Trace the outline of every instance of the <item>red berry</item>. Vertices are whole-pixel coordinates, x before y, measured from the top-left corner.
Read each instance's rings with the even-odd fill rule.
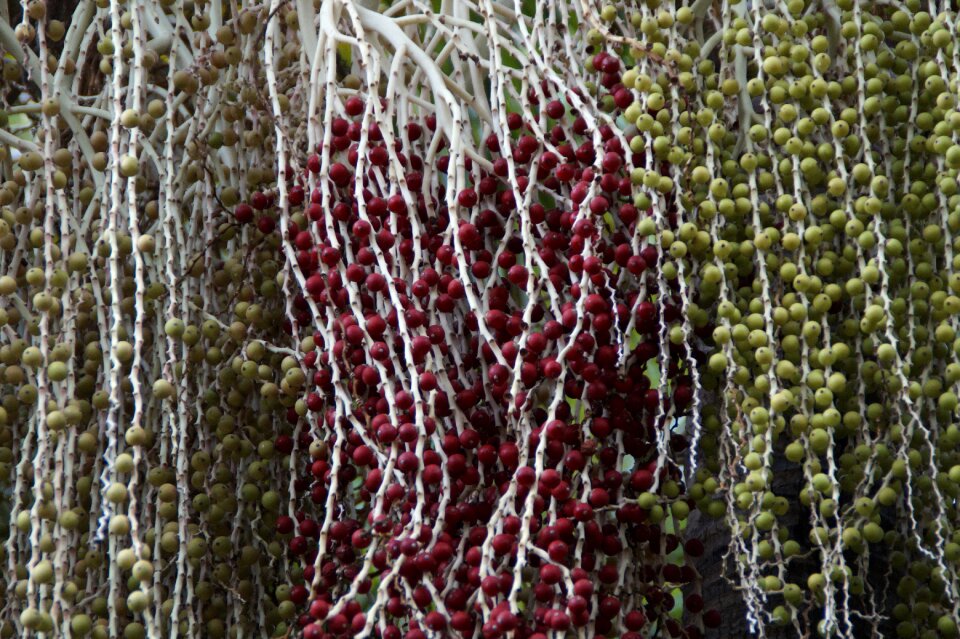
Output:
[[[334,163],[329,170],[329,176],[336,186],[341,187],[346,186],[350,179],[351,175],[347,167],[340,163]]]
[[[408,451],[401,454],[397,462],[397,468],[403,472],[414,472],[419,468],[420,464],[419,460],[413,452]]]
[[[250,205],[243,203],[236,205],[234,212],[235,219],[240,223],[245,224],[250,223],[254,217],[254,213],[253,209]]]
[[[276,223],[274,219],[267,215],[263,215],[265,216],[260,217],[257,223],[258,230],[265,235],[272,233],[276,227]]]
[[[304,202],[305,196],[305,191],[301,186],[295,185],[288,191],[288,201],[291,206],[298,206]]]
[[[471,207],[477,204],[478,198],[476,191],[471,188],[461,190],[458,196],[458,202],[460,206],[467,207]]]
[[[722,620],[720,612],[714,608],[703,613],[702,618],[704,625],[709,628],[718,628]]]
[[[516,444],[511,442],[501,444],[498,451],[500,460],[506,468],[513,469],[517,467],[519,462],[519,450]]]
[[[443,631],[447,625],[447,619],[439,611],[432,611],[425,616],[424,623],[430,630],[437,632]]]
[[[526,287],[529,275],[527,270],[524,266],[517,264],[509,268],[507,277],[510,282],[516,286],[521,287]]]
[[[344,106],[345,110],[348,115],[355,116],[360,115],[363,111],[364,107],[364,103],[362,99],[356,96],[352,96],[346,100]]]
[[[270,206],[270,199],[267,195],[260,191],[255,191],[251,196],[251,204],[255,210],[264,210]]]
[[[566,560],[568,552],[568,546],[563,542],[558,540],[550,543],[547,550],[549,557],[554,561],[559,563]]]
[[[553,100],[546,105],[546,111],[549,117],[554,119],[558,119],[562,117],[565,112],[565,108],[562,102],[558,100]]]

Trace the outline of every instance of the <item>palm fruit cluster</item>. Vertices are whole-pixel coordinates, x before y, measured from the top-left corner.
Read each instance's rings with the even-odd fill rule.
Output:
[[[228,4],[215,0],[82,0],[68,10],[31,0],[0,16],[4,87],[0,100],[0,472],[8,514],[1,560],[0,637],[376,637],[380,639],[718,636],[740,621],[758,636],[958,636],[957,521],[960,273],[953,236],[960,228],[960,57],[957,10],[945,1],[632,2],[623,4],[400,0],[379,5],[338,0]],[[743,607],[724,611],[702,576],[720,564]],[[715,519],[729,542],[722,557],[710,556]]]

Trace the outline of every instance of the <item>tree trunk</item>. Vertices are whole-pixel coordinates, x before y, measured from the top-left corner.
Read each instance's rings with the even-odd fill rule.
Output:
[[[700,538],[704,545],[704,554],[697,566],[703,580],[702,593],[705,603],[721,612],[722,622],[719,627],[706,633],[707,639],[738,639],[751,636],[746,618],[747,611],[741,592],[727,579],[737,580],[735,557],[729,557],[724,567],[724,557],[730,542],[729,530],[724,520],[714,520],[697,510],[691,513],[686,529],[686,535]],[[788,528],[791,537],[806,546],[809,539],[810,525],[807,515],[809,509],[801,505],[797,497],[803,485],[803,474],[801,466],[788,462],[781,453],[775,457],[773,492],[791,500],[791,509],[785,516],[778,519],[780,525]],[[870,562],[865,577],[868,587],[874,591],[878,610],[882,613],[891,609],[896,602],[895,592],[888,586],[896,584],[900,576],[896,571],[888,578],[886,574],[889,563],[889,548],[881,546],[871,549]],[[888,617],[875,629],[858,617],[853,617],[853,637],[896,637],[896,622]],[[788,571],[788,580],[805,588],[808,575],[821,569],[814,552],[809,558],[791,560]],[[768,639],[796,639],[798,635],[793,625],[779,626],[767,624],[764,630]],[[804,610],[800,610],[801,624],[808,636],[817,637],[815,628],[819,618],[804,618]],[[774,596],[770,598],[770,608],[783,602],[781,598]],[[847,562],[856,561],[856,556],[847,556]],[[884,526],[894,526],[893,520],[884,522]]]
[[[722,621],[719,627],[706,633],[707,639],[737,639],[751,636],[747,616],[747,609],[740,590],[735,586],[738,575],[735,557],[731,556],[724,562],[724,557],[730,543],[730,532],[724,519],[717,520],[707,516],[698,510],[691,513],[686,529],[687,536],[700,538],[704,545],[704,554],[697,566],[703,580],[702,591],[704,601],[721,612]],[[774,463],[773,493],[790,497],[792,507],[786,515],[778,520],[780,525],[788,527],[792,539],[808,539],[809,524],[796,497],[801,488],[803,477],[801,467],[786,461],[782,455],[776,455]],[[791,562],[788,578],[804,586],[808,575],[815,565],[808,560],[795,560]],[[791,639],[797,636],[796,630],[792,625],[778,626],[767,624],[764,629],[767,639]],[[776,606],[778,597],[772,597],[772,604]]]

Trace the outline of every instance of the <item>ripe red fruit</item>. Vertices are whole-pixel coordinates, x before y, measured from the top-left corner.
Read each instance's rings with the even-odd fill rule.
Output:
[[[588,599],[593,596],[593,583],[588,579],[579,579],[573,583],[573,593],[583,598]]]
[[[547,549],[547,553],[552,560],[559,563],[565,561],[568,553],[568,545],[561,541],[557,540],[550,543]]]
[[[684,599],[685,608],[694,614],[701,612],[704,604],[703,597],[695,593],[692,593]]]
[[[518,147],[523,153],[528,155],[533,153],[538,149],[539,145],[538,141],[533,136],[525,135],[518,140]]]
[[[681,408],[689,405],[693,398],[693,390],[691,386],[684,384],[682,384],[677,386],[674,392],[673,399],[676,405]]]
[[[323,408],[323,398],[316,393],[310,393],[307,397],[307,408],[310,412],[314,413]]]
[[[359,115],[363,112],[364,106],[363,100],[359,97],[355,96],[351,96],[344,104],[344,108],[347,114],[353,116]]]
[[[604,617],[611,618],[615,617],[619,614],[621,607],[621,603],[616,597],[610,596],[604,596],[599,603],[599,611]]]
[[[644,259],[639,256],[631,256],[627,261],[626,267],[629,272],[634,275],[639,275],[646,269],[647,265]]]
[[[370,273],[365,280],[365,286],[369,291],[378,292],[385,290],[387,287],[387,282],[383,275],[379,273]]]
[[[492,546],[496,555],[500,556],[508,554],[511,550],[515,541],[514,535],[501,533],[495,536],[492,541]]]
[[[552,358],[548,358],[541,363],[544,376],[551,379],[556,379],[561,375],[563,368],[561,364]]]
[[[326,617],[330,609],[330,604],[321,599],[316,599],[311,602],[309,609],[309,614],[315,619],[321,620]]]
[[[476,191],[470,187],[461,191],[458,195],[458,205],[465,207],[471,207],[477,204],[478,198]]]
[[[293,185],[288,192],[288,201],[291,206],[299,206],[305,201],[305,192],[302,186],[298,185]]]
[[[607,210],[609,206],[608,200],[603,196],[596,196],[591,199],[589,207],[592,214],[596,216],[603,215]]]
[[[490,575],[484,578],[481,583],[480,588],[485,595],[489,597],[495,597],[500,591],[500,580],[495,576]]]
[[[406,422],[400,426],[398,433],[401,440],[407,443],[414,441],[418,437],[418,433],[416,425],[410,422]]]
[[[624,624],[627,629],[631,631],[638,631],[642,629],[646,622],[646,618],[643,612],[639,610],[633,610],[625,615],[624,620]]]
[[[297,248],[301,250],[306,250],[310,248],[313,244],[313,239],[311,235],[308,231],[302,231],[297,234],[295,238],[294,243]]]
[[[270,206],[270,199],[267,195],[260,191],[255,191],[251,196],[250,203],[254,209],[262,211]]]
[[[250,223],[254,217],[254,212],[252,207],[244,202],[235,206],[234,213],[235,218],[239,223],[244,224]]]
[[[394,194],[389,197],[387,201],[387,207],[390,212],[398,215],[406,213],[407,207],[402,195],[398,194]]]
[[[704,549],[703,543],[699,539],[691,538],[684,543],[684,549],[686,553],[692,557],[697,558],[703,555]]]
[[[641,492],[645,491],[652,487],[654,478],[650,472],[644,469],[638,469],[632,473],[630,481],[633,488],[638,491]]]
[[[523,265],[515,264],[514,266],[510,267],[507,276],[509,281],[516,286],[522,287],[527,285],[529,274],[527,270]]]
[[[355,464],[359,466],[368,466],[375,460],[374,455],[372,450],[368,446],[364,445],[362,446],[358,446],[353,452],[352,458]]]
[[[720,612],[714,608],[703,613],[702,618],[704,625],[709,628],[718,628],[722,620]]]
[[[587,312],[594,314],[602,312],[608,309],[607,303],[601,295],[595,293],[588,296],[584,302],[584,307]]]
[[[367,474],[363,484],[368,491],[374,492],[379,488],[382,483],[383,474],[380,468],[374,468]]]
[[[373,165],[382,167],[387,165],[389,161],[389,155],[386,149],[382,146],[375,146],[370,149],[368,156],[371,164]]]
[[[541,581],[549,585],[557,584],[561,580],[563,575],[561,570],[558,566],[551,564],[546,564],[541,567],[539,573]]]
[[[430,630],[437,632],[443,631],[447,625],[447,619],[439,611],[432,611],[425,616],[424,623]]]
[[[369,236],[371,229],[371,225],[367,221],[363,220],[356,220],[353,224],[351,229],[353,234],[358,237],[364,238]]]
[[[437,383],[436,376],[430,372],[424,372],[418,377],[419,384],[422,390],[427,391],[435,390],[437,387]]]
[[[296,536],[290,540],[289,545],[290,552],[294,555],[301,555],[306,552],[307,548],[307,541],[304,537],[300,536]]]
[[[510,376],[510,370],[502,364],[495,364],[487,370],[487,375],[494,384],[503,384]],[[495,327],[497,322],[493,321],[488,323]]]
[[[645,301],[638,305],[635,312],[636,318],[639,322],[651,322],[656,319],[657,313],[656,305],[649,301]]]
[[[501,463],[508,469],[515,469],[519,463],[519,450],[516,444],[512,442],[508,442],[500,445],[498,453]]]
[[[297,584],[291,588],[289,593],[291,601],[299,606],[305,604],[309,594],[306,587],[301,584]]]
[[[352,615],[350,623],[350,628],[353,633],[356,634],[360,633],[364,628],[366,624],[366,616],[362,612],[358,612]]]
[[[551,629],[558,631],[563,631],[568,629],[570,625],[570,618],[565,612],[557,611],[552,611],[553,613],[548,622],[547,622]]]
[[[408,451],[400,455],[397,462],[397,468],[403,472],[414,472],[419,468],[420,462],[415,453]]]
[[[422,133],[422,129],[420,125],[414,122],[410,122],[412,123],[408,123],[406,128],[407,136],[411,142],[417,141],[421,137]]]
[[[574,518],[578,521],[584,522],[592,519],[594,514],[593,508],[588,504],[578,501],[574,507]]]
[[[546,105],[546,111],[549,117],[554,119],[558,119],[562,117],[565,112],[565,108],[562,102],[558,100],[553,100]]]
[[[567,600],[567,608],[571,613],[576,614],[586,611],[588,607],[588,601],[582,596],[578,595],[574,595]]]
[[[294,523],[293,519],[287,516],[282,516],[277,518],[276,523],[276,529],[279,534],[283,535],[288,534],[293,531],[294,527]]]
[[[548,468],[542,472],[540,480],[544,487],[548,489],[552,489],[558,486],[563,479],[557,470]]]
[[[490,264],[484,261],[476,261],[471,267],[471,271],[475,278],[483,280],[490,276],[491,272]]]
[[[288,454],[293,451],[294,443],[292,438],[288,435],[279,435],[274,442],[275,449],[282,454]]]
[[[610,501],[608,491],[602,488],[593,488],[589,495],[589,503],[594,508],[601,508],[607,505]]]
[[[482,238],[477,228],[473,224],[467,223],[463,223],[458,230],[458,237],[461,243],[468,249],[478,249],[482,244]]]
[[[392,443],[397,438],[397,429],[390,424],[382,424],[377,428],[376,433],[377,438],[381,443],[388,444]]]
[[[351,175],[347,167],[340,163],[334,163],[329,170],[329,176],[336,186],[341,187],[346,186],[349,181],[350,181]]]
[[[619,154],[612,152],[606,152],[601,162],[602,167],[605,173],[614,173],[620,169],[622,165],[622,159]]]
[[[336,634],[345,633],[349,626],[349,621],[345,613],[340,613],[327,620],[327,626],[330,631]]]
[[[504,631],[509,632],[516,629],[519,624],[519,620],[515,614],[508,609],[504,609],[496,613],[494,620]]]
[[[461,633],[466,634],[474,628],[475,624],[469,613],[463,611],[459,611],[452,614],[450,623],[451,627]]]

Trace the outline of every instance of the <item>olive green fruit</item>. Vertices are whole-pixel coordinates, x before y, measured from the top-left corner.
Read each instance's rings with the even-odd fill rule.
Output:
[[[120,158],[119,167],[120,174],[124,177],[132,177],[136,175],[139,169],[139,162],[136,157],[127,155]]]

